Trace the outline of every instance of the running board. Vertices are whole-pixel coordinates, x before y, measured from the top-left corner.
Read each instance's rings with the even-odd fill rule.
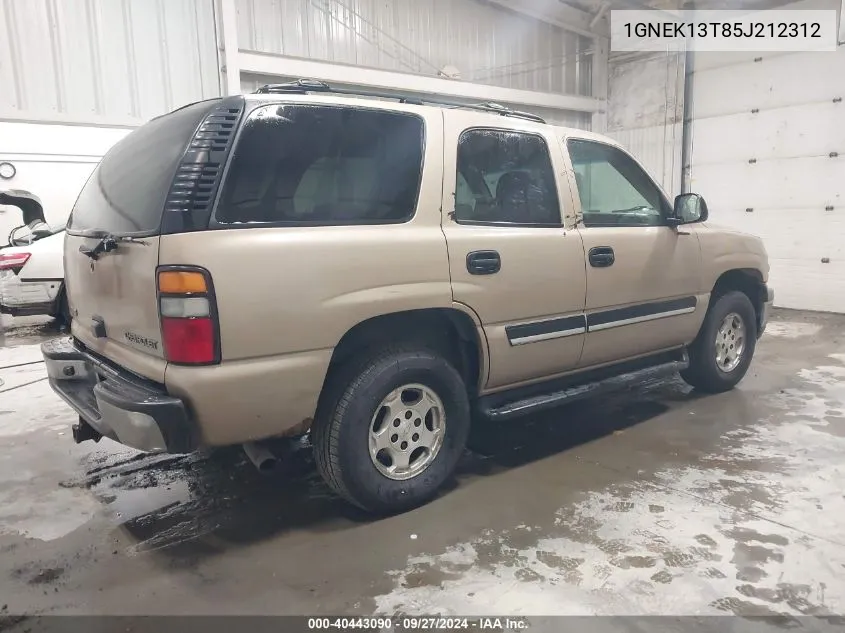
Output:
[[[648,381],[669,376],[687,368],[689,364],[688,356],[685,350],[672,353],[668,360],[666,355],[643,362],[628,363],[610,368],[604,371],[598,370],[581,376],[581,381],[576,383],[578,376],[568,377],[568,383],[558,380],[556,387],[547,382],[546,389],[539,393],[540,386],[532,386],[533,394],[527,393],[527,389],[481,397],[477,406],[481,415],[495,422],[506,421],[552,409],[568,403],[623,389],[639,382]]]

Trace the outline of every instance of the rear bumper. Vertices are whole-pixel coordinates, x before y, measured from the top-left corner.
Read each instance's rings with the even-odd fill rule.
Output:
[[[758,320],[757,337],[760,338],[764,332],[770,316],[774,299],[774,292],[773,288],[766,286],[766,297],[759,315]]]
[[[167,394],[163,387],[114,366],[76,346],[71,339],[64,338],[47,341],[41,347],[51,387],[78,413],[81,418],[102,435],[132,448],[149,452],[188,453],[196,449],[198,445],[196,427],[184,402]]]

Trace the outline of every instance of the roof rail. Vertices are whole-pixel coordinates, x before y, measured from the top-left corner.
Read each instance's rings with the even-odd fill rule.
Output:
[[[293,94],[322,93],[381,98],[386,99],[395,99],[402,103],[422,105],[427,103],[452,108],[464,108],[482,111],[544,123],[546,121],[541,117],[531,113],[515,110],[494,102],[472,103],[465,103],[436,98],[398,94],[386,91],[373,91],[360,89],[340,88],[334,88],[322,81],[310,79],[300,79],[292,82],[276,84],[266,84],[257,89],[253,94]]]

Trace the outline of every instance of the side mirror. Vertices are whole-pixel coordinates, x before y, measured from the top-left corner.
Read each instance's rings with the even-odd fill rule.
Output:
[[[698,194],[692,193],[678,195],[675,199],[672,215],[668,218],[670,225],[674,226],[706,221],[708,217],[708,210],[707,205],[703,197]]]

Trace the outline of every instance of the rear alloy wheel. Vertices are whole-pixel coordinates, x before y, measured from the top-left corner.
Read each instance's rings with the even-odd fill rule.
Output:
[[[414,383],[403,385],[391,391],[380,403],[372,420],[370,428],[370,456],[376,469],[389,479],[400,481],[420,475],[436,458],[443,443],[446,421],[443,403],[434,391],[424,385]]]
[[[757,336],[755,311],[748,297],[743,292],[733,291],[721,296],[710,306],[698,337],[689,350],[690,362],[689,367],[680,373],[684,380],[697,389],[705,392],[716,393],[732,389],[745,375],[753,357]]]
[[[370,512],[386,514],[404,511],[423,504],[432,498],[453,473],[466,444],[470,420],[468,397],[462,378],[452,365],[438,353],[421,347],[403,347],[383,351],[360,363],[343,367],[331,377],[311,431],[316,463],[323,478],[338,494],[350,502]]]

